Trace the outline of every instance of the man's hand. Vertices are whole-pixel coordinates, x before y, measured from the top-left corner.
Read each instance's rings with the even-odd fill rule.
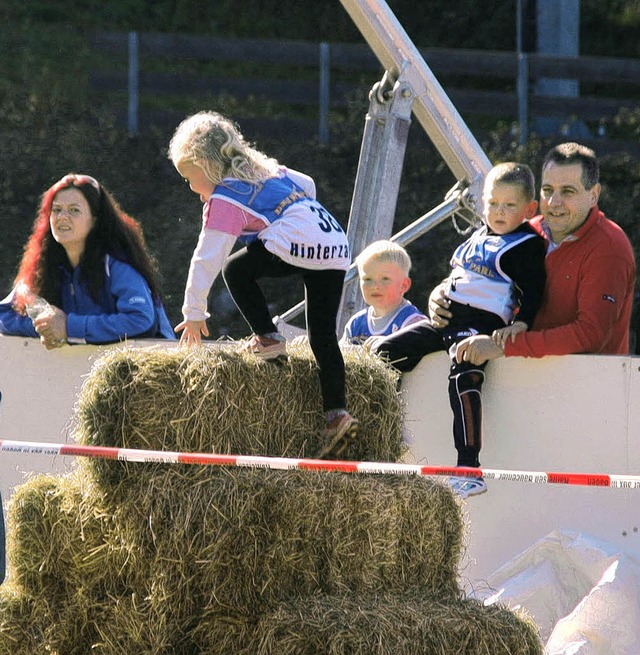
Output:
[[[494,342],[490,336],[486,335],[475,335],[465,339],[457,344],[456,359],[457,363],[467,362],[476,365],[480,365],[486,362],[504,356],[504,352],[502,348]]]
[[[504,350],[504,346],[510,338],[514,343],[516,335],[527,330],[528,328],[527,324],[522,321],[516,321],[512,324],[494,331],[491,337],[494,342]]]
[[[184,320],[174,328],[175,332],[182,332],[179,343],[180,345],[193,346],[201,344],[201,334],[208,337],[209,333],[205,320],[197,321]]]
[[[428,316],[433,326],[439,328],[447,326],[452,316],[452,312],[449,311],[450,301],[446,295],[445,290],[446,288],[444,282],[434,288],[429,297],[427,307]]]

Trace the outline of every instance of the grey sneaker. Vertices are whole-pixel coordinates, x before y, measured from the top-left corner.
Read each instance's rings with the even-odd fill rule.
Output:
[[[486,483],[482,477],[472,478],[474,477],[464,477],[452,476],[446,481],[454,493],[465,499],[471,496],[483,494],[487,491],[487,487]]]
[[[322,439],[325,444],[316,455],[316,459],[338,459],[351,444],[357,439],[359,427],[359,421],[346,412],[337,416],[331,421],[327,425],[322,434]]]

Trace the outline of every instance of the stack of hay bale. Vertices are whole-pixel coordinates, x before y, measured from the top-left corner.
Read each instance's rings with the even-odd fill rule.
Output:
[[[459,503],[442,483],[417,476],[357,474],[316,471],[230,468],[85,459],[67,476],[37,476],[16,490],[8,508],[9,581],[0,588],[0,655],[129,655],[322,655],[416,655],[420,654],[537,655],[543,651],[532,623],[505,608],[463,598],[457,581],[464,528]],[[323,423],[315,365],[307,348],[294,348],[289,364],[275,365],[227,350],[114,349],[97,361],[84,385],[77,406],[77,440],[83,444],[161,450],[303,457],[314,454]],[[363,421],[362,437],[349,454],[356,460],[394,461],[401,455],[401,411],[395,374],[361,349],[346,352],[349,408]]]

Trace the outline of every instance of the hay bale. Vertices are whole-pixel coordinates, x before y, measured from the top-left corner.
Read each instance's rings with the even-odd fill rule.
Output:
[[[233,615],[249,622],[278,602],[305,594],[418,590],[452,596],[457,595],[457,570],[462,534],[460,507],[447,487],[426,478],[388,475],[380,476],[291,470],[213,469],[187,467],[166,467],[150,486],[145,478],[132,478],[128,502],[114,504],[83,476],[81,469],[64,477],[38,476],[17,489],[8,507],[9,559],[16,584],[34,598],[43,599],[57,607],[81,605],[88,613],[82,627],[90,639],[102,627],[97,618],[105,611],[117,614],[114,602],[126,607],[128,597],[140,599],[135,607],[148,612],[147,622],[160,621],[154,633],[158,639],[170,610],[171,639],[187,635],[196,623],[218,623]],[[63,621],[47,618],[43,631],[54,630],[59,643],[66,620],[72,635],[79,631],[76,609]],[[125,619],[109,618],[109,626]],[[109,644],[122,643],[111,634]]]
[[[180,562],[158,562],[154,554],[144,553],[134,544],[127,543],[114,520],[114,510],[105,508],[100,490],[75,472],[67,476],[38,476],[17,488],[8,506],[7,518],[10,577],[19,593],[15,601],[23,611],[12,613],[0,628],[0,655],[5,643],[10,653],[14,634],[32,635],[28,641],[32,646],[28,653],[49,652],[64,655],[106,652],[171,652],[158,649],[162,639],[177,643],[188,633],[191,623],[199,614],[200,608],[194,606],[186,589],[165,574],[169,573],[180,578],[184,569]],[[169,600],[166,593],[158,597],[158,591],[166,588],[185,593],[184,599],[174,594]],[[117,650],[124,639],[132,647],[132,651]],[[110,632],[114,626],[128,629],[125,635]]]
[[[77,405],[77,428],[75,436],[79,444],[188,452],[207,452],[299,457],[312,456],[320,447],[320,433],[324,425],[316,366],[307,346],[292,346],[288,364],[276,365],[229,349],[207,348],[192,349],[164,348],[139,350],[125,347],[110,350],[96,361],[82,388]],[[395,461],[403,451],[401,440],[402,406],[396,389],[397,374],[363,349],[353,349],[345,353],[347,380],[347,399],[350,410],[362,421],[362,437],[348,454],[355,459]],[[121,480],[130,470],[127,464],[93,459],[90,464],[100,482],[109,485]]]
[[[463,529],[460,508],[452,493],[440,483],[425,478],[388,475],[380,476],[289,470],[220,469],[218,475],[195,480],[172,469],[158,484],[137,488],[136,503],[125,503],[114,510],[122,539],[145,560],[153,558],[156,589],[148,594],[153,602],[168,603],[187,617],[196,607],[182,608],[187,598],[205,611],[220,615],[230,613],[257,616],[275,602],[300,594],[421,590],[432,594],[458,595],[457,576]]]
[[[66,476],[40,475],[17,487],[7,506],[7,551],[10,575],[16,586],[30,596],[36,598],[45,597],[51,602],[65,598],[81,589],[96,589],[96,593],[118,593],[120,581],[126,579],[123,573],[134,554],[118,536],[111,511],[106,509],[99,490],[84,477],[75,473]]]
[[[6,582],[0,589],[0,655],[33,655],[37,653],[49,653],[53,655],[87,655],[95,641],[95,632],[92,617],[98,615],[100,610],[94,597],[77,594],[71,599],[62,600],[58,597],[51,601],[46,596],[31,597],[22,590]]]
[[[503,611],[460,602],[457,576],[463,532],[460,504],[444,484],[423,477],[112,462],[86,459],[70,476],[38,476],[16,490],[8,508],[8,552],[12,579],[22,595],[6,601],[8,621],[0,624],[0,651],[23,633],[31,651],[60,655],[181,652],[242,653],[415,653],[416,644],[440,645],[433,635],[443,635],[463,651],[471,643],[475,653],[528,655],[539,652],[519,650]],[[281,368],[232,352],[177,349],[138,351],[113,350],[96,363],[82,391],[78,409],[78,435],[85,444],[160,450],[231,452],[294,456],[318,445],[308,426],[322,425],[314,363],[302,353]],[[347,371],[352,378],[350,405],[366,426],[356,459],[391,459],[400,452],[400,409],[395,376],[362,350],[353,352]],[[499,635],[512,650],[485,651],[486,638],[474,632],[468,643],[445,632],[467,621]],[[237,401],[243,393],[258,400],[252,404]],[[449,652],[425,648],[425,654]],[[390,637],[399,625],[401,638]]]
[[[543,648],[532,621],[504,607],[496,606],[484,607],[481,602],[471,599],[451,599],[433,598],[423,594],[401,595],[382,595],[316,596],[296,599],[281,605],[260,618],[255,628],[255,641],[248,646],[226,651],[241,655],[342,655],[456,655],[463,653],[475,655],[542,655]],[[209,631],[198,632],[195,636],[202,652],[213,654],[222,653],[215,644],[222,636],[216,624],[212,624]]]
[[[176,621],[172,606],[168,604],[161,608],[152,605],[149,600],[134,594],[109,599],[109,603],[105,604],[96,618],[95,624],[96,634],[94,642],[86,652],[97,655],[127,655],[131,654],[150,655],[158,655],[166,653],[195,653],[186,628],[180,621]]]
[[[39,652],[43,652],[43,633],[42,626],[45,622],[46,615],[35,601],[6,581],[0,588],[0,655],[32,655]]]

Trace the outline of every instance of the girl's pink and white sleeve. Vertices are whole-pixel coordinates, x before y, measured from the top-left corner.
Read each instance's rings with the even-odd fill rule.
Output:
[[[219,230],[204,228],[201,232],[198,243],[191,260],[182,308],[182,312],[185,320],[196,321],[206,320],[211,316],[207,311],[207,301],[210,290],[226,259],[230,253],[236,240],[236,236]]]

